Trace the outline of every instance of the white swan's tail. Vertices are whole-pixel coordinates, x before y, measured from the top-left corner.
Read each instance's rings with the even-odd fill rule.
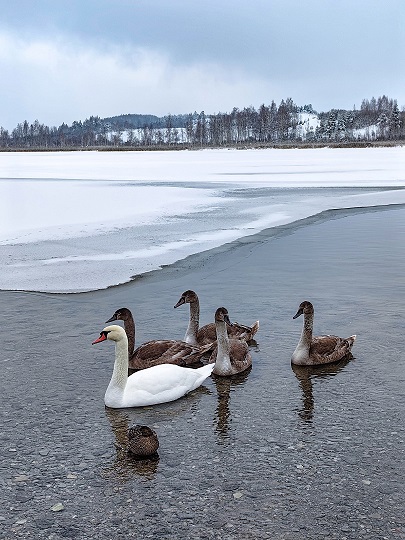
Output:
[[[195,371],[199,373],[205,378],[206,378],[210,375],[214,368],[215,367],[211,364],[208,364],[196,369]]]
[[[194,370],[195,372],[199,374],[194,385],[193,384],[193,389],[198,388],[211,374],[215,366],[215,364],[208,364]]]

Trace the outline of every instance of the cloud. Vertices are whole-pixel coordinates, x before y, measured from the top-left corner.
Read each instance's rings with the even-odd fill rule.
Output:
[[[207,113],[228,112],[234,107],[258,106],[290,97],[299,105],[311,103],[317,111],[360,106],[362,99],[387,94],[404,106],[404,79],[402,67],[403,34],[397,25],[400,1],[390,0],[391,10],[385,4],[374,2],[373,9],[366,9],[370,0],[353,3],[347,0],[329,5],[322,0],[305,3],[295,0],[287,2],[271,2],[259,0],[233,8],[231,0],[220,3],[212,1],[197,6],[185,0],[168,3],[164,0],[134,2],[101,0],[89,2],[65,1],[63,10],[58,3],[48,0],[35,4],[25,0],[25,10],[21,11],[18,3],[7,2],[0,25],[0,72],[3,80],[0,89],[0,125],[12,130],[18,122],[37,120],[51,126],[85,119],[92,115],[103,117],[129,113],[176,114],[203,110]]]
[[[0,69],[8,83],[0,88],[0,98],[3,104],[3,113],[0,119],[0,125],[9,129],[26,119],[31,122],[36,119],[48,125],[57,125],[87,118],[92,115],[107,116],[125,113],[148,113],[160,115],[183,113],[203,110],[214,112],[229,110],[234,106],[242,106],[260,102],[260,95],[270,95],[271,87],[265,80],[255,79],[236,69],[212,62],[177,64],[166,54],[150,48],[129,46],[119,47],[105,43],[90,47],[81,41],[69,41],[63,38],[43,40],[39,39],[25,40],[3,31],[0,35]]]

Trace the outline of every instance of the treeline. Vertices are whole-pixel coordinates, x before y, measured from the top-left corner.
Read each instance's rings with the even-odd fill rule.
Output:
[[[278,106],[273,100],[270,105],[263,104],[257,109],[250,107],[242,109],[234,108],[230,113],[206,114],[202,112],[182,115],[159,117],[151,115],[127,114],[103,119],[92,116],[84,121],[74,121],[70,127],[64,123],[58,127],[49,127],[36,121],[32,123],[25,121],[19,124],[10,132],[0,126],[0,149],[55,149],[113,147],[131,148],[136,147],[212,147],[251,144],[275,145],[285,143],[313,143],[371,141],[400,141],[405,139],[405,110],[400,111],[396,100],[383,96],[363,100],[360,109],[347,110],[333,109],[327,112],[317,113],[311,105],[297,106],[290,97],[281,101]]]
[[[359,111],[333,110],[319,115],[320,124],[315,137],[324,140],[346,140],[350,141],[357,140],[362,140],[366,141],[375,140],[404,140],[405,136],[405,114],[404,110],[400,111],[396,100],[389,99],[386,95],[378,98],[364,99]]]

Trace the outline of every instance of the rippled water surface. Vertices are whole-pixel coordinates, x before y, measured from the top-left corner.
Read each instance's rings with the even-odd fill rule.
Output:
[[[404,262],[405,209],[357,213],[328,213],[322,219],[307,221],[272,236],[260,234],[253,239],[197,256],[127,285],[102,291],[75,295],[52,295],[2,292],[1,382],[3,431],[0,517],[5,538],[128,538],[285,539],[397,539],[404,538],[404,353]],[[247,324],[261,319],[257,342],[252,346],[253,366],[249,372],[230,379],[210,378],[204,386],[177,402],[141,409],[105,410],[102,398],[112,372],[114,352],[111,342],[90,346],[116,308],[128,306],[137,318],[137,343],[153,338],[183,337],[188,319],[187,307],[173,308],[184,289],[195,289],[201,298],[201,324],[211,321],[218,305],[227,306],[231,319]],[[315,369],[290,367],[290,358],[300,334],[302,319],[292,320],[299,303],[306,298],[315,305],[315,333],[357,334],[352,361]],[[147,424],[157,431],[161,443],[157,460],[135,461],[126,454],[128,425]],[[50,510],[56,503],[63,503],[63,511]]]

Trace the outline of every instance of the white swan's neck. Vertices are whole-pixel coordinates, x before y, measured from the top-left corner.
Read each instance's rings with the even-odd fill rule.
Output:
[[[107,406],[114,407],[120,406],[124,393],[128,378],[128,341],[126,336],[122,336],[124,337],[115,343],[115,361],[112,376],[108,387],[105,394],[105,403]]]
[[[313,320],[314,316],[311,312],[311,314],[304,314],[303,326],[301,334],[300,339],[295,350],[293,354],[293,358],[297,360],[301,358],[305,359],[309,356],[309,352],[312,340],[313,330]]]
[[[199,328],[199,319],[200,311],[199,300],[197,299],[190,302],[190,312],[189,323],[186,332],[184,340],[187,343],[196,346],[198,345],[197,336]]]
[[[214,369],[216,374],[223,373],[229,373],[232,368],[230,357],[230,347],[229,340],[227,332],[226,323],[223,321],[216,321],[217,347],[217,355]]]

